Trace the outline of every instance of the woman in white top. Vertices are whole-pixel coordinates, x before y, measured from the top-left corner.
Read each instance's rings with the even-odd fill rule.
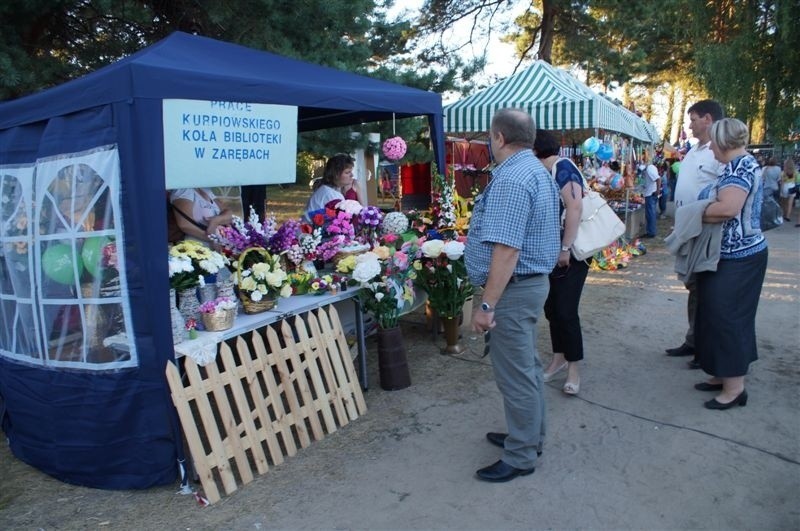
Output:
[[[354,158],[346,154],[337,154],[328,159],[321,179],[314,184],[313,193],[309,199],[305,209],[305,218],[309,219],[309,213],[315,211],[323,209],[327,203],[335,199],[344,200],[343,190],[347,190],[351,186],[353,179]]]
[[[232,215],[230,210],[222,208],[216,201],[215,195],[207,188],[189,188],[185,189],[177,189],[171,192],[170,197],[178,227],[185,233],[187,239],[191,239],[202,242],[210,242],[209,235],[215,234],[219,226],[231,223]]]

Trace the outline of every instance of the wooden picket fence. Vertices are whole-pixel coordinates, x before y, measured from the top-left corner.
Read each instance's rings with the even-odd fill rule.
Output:
[[[235,340],[235,352],[225,343],[220,344],[217,362],[201,367],[189,358],[184,359],[183,377],[174,363],[167,362],[166,373],[172,396],[194,464],[207,499],[213,504],[221,498],[218,483],[229,495],[241,485],[251,482],[256,474],[263,474],[302,448],[347,424],[366,412],[366,406],[336,309],[330,305],[239,336]]]

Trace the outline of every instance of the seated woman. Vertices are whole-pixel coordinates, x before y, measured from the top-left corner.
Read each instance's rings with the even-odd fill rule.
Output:
[[[219,226],[231,223],[232,213],[229,209],[223,209],[218,203],[214,194],[207,188],[187,188],[173,190],[170,194],[170,201],[172,205],[177,225],[184,232],[186,239],[191,239],[205,243],[211,241],[209,235],[215,234]]]
[[[338,154],[329,158],[325,166],[322,178],[317,181],[314,185],[313,192],[307,203],[305,210],[304,218],[308,221],[310,213],[324,208],[327,203],[335,199],[344,200],[343,190],[350,188],[353,178],[354,159],[350,156],[346,154]]]

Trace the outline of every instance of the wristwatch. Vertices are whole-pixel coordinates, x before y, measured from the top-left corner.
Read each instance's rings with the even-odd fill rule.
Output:
[[[481,305],[481,310],[484,312],[494,312],[494,308],[488,303],[486,302],[482,302]]]
[[[561,249],[562,252],[570,252],[570,247],[566,246],[562,246]]]

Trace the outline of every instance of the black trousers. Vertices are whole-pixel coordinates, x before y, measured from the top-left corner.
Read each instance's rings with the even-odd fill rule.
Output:
[[[588,273],[589,265],[584,261],[578,261],[571,257],[569,267],[563,268],[557,266],[549,276],[550,290],[544,307],[545,315],[549,322],[552,349],[554,353],[558,352],[563,353],[566,360],[572,362],[583,360],[583,347],[581,327],[578,311],[582,290]]]

